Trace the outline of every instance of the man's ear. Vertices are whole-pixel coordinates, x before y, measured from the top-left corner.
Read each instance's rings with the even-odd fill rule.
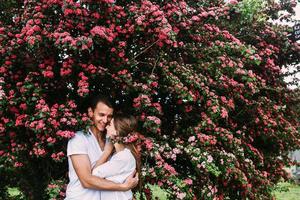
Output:
[[[92,118],[94,113],[93,112],[92,108],[90,106],[88,109],[88,115],[91,119]]]

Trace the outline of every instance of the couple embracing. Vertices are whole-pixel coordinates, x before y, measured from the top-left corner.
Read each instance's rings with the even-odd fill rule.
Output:
[[[122,114],[113,115],[113,108],[112,104],[106,97],[100,96],[95,96],[91,101],[88,107],[88,115],[94,124],[86,132],[78,131],[73,138],[69,140],[67,148],[68,161],[69,165],[69,183],[67,187],[65,200],[125,200],[134,199],[131,190],[138,185],[138,172],[140,168],[140,162],[137,151],[134,144],[126,144],[121,140],[135,131],[137,126],[137,121],[133,116]]]

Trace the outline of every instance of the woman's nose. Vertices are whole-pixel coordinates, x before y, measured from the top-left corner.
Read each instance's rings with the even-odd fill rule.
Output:
[[[107,123],[108,122],[108,118],[106,117],[104,117],[103,120],[104,123]]]

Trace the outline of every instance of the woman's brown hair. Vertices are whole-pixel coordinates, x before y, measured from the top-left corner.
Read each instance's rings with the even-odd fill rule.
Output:
[[[138,126],[137,120],[134,116],[120,113],[114,115],[114,125],[119,137],[126,137],[130,134],[132,134],[136,133],[137,129],[137,124]],[[135,142],[131,142],[133,143],[129,143],[123,144],[130,150],[134,157],[136,161],[136,169],[140,177],[141,175],[141,160],[140,153],[138,150]],[[139,181],[139,188],[141,188],[141,181]]]

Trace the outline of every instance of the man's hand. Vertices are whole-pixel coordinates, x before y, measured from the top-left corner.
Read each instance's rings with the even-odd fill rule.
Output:
[[[139,174],[135,172],[133,173],[128,177],[127,178],[124,184],[124,187],[127,189],[125,190],[129,190],[135,188],[137,185],[139,180],[138,175]]]

